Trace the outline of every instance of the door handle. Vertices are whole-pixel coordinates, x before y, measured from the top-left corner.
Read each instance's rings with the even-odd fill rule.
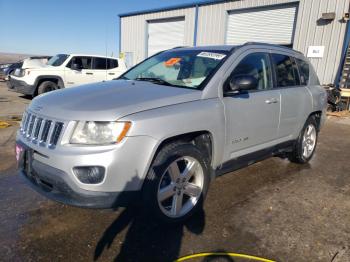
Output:
[[[108,73],[108,75],[115,75],[115,73]]]
[[[279,100],[275,98],[271,98],[273,99],[269,99],[265,100],[265,103],[268,104],[278,103]]]
[[[87,75],[93,75],[93,73],[91,72],[86,72]]]

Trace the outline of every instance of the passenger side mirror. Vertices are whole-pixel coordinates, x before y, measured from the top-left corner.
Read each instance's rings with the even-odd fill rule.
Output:
[[[71,67],[72,70],[76,70],[79,71],[83,69],[82,66],[76,63],[73,63]]]
[[[246,91],[250,90],[257,89],[258,85],[258,83],[257,79],[249,75],[242,75],[240,76],[232,77],[230,80],[226,89],[227,91],[227,93],[237,93],[241,91]]]

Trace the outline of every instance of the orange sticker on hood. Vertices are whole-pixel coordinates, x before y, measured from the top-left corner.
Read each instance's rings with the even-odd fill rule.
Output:
[[[166,61],[164,63],[165,66],[169,67],[174,65],[180,61],[181,61],[181,58],[171,58]]]

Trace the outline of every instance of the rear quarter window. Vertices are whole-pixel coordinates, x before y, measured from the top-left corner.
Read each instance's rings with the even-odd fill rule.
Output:
[[[118,67],[118,60],[114,59],[108,59],[108,63],[107,68],[109,69],[113,69]]]

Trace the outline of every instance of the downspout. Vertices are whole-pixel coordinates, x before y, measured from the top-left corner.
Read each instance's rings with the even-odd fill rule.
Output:
[[[198,16],[199,6],[200,5],[196,4],[195,9],[195,14],[194,29],[193,45],[194,46],[198,45],[197,44],[197,37],[198,21]]]

